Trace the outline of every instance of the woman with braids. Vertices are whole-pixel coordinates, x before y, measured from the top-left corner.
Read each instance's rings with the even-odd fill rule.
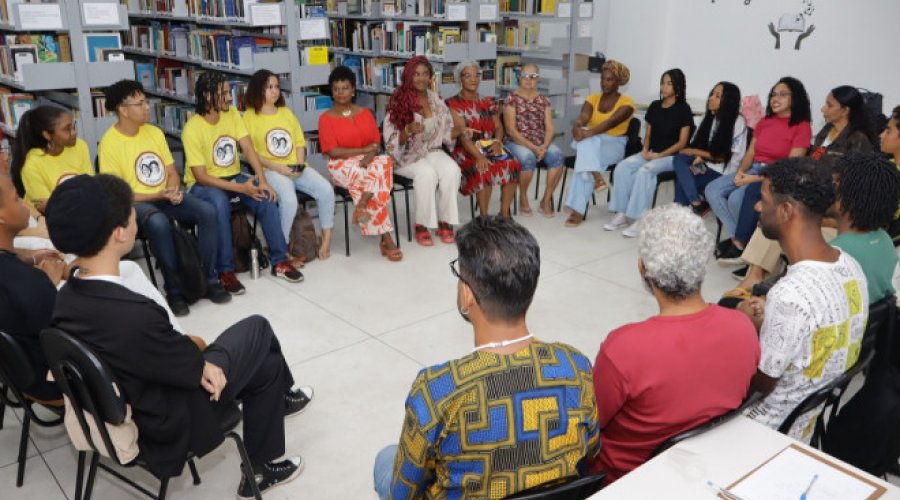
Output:
[[[22,116],[12,148],[11,174],[17,191],[29,204],[42,213],[51,194],[57,185],[71,177],[82,174],[93,174],[92,164],[88,147],[84,140],[78,138],[74,120],[70,111],[54,106],[42,105],[28,111]]]
[[[392,158],[387,155],[379,155],[381,138],[375,119],[370,111],[354,103],[356,80],[354,73],[346,66],[338,66],[330,73],[329,82],[334,107],[320,116],[318,126],[321,151],[328,157],[328,169],[334,183],[349,191],[356,207],[352,217],[353,224],[359,224],[362,235],[380,235],[380,251],[387,259],[394,262],[402,260],[402,253],[391,237],[393,226],[389,216],[387,205],[390,201],[393,184],[392,169]]]
[[[639,220],[650,207],[656,187],[658,174],[673,170],[674,155],[680,152],[687,144],[694,126],[691,109],[686,100],[686,83],[684,73],[675,67],[663,73],[660,82],[660,99],[651,103],[645,115],[646,129],[642,151],[620,162],[616,168],[615,184],[608,209],[615,214],[604,229],[610,231],[627,226],[622,235],[630,238],[637,237],[640,231]]]
[[[740,115],[740,90],[735,84],[723,81],[718,83],[710,92],[707,103],[707,111],[690,145],[675,156],[673,163],[676,179],[674,201],[685,206],[690,205],[695,214],[702,216],[709,210],[709,205],[700,198],[700,192],[712,181],[724,174],[730,174],[737,170],[746,150],[747,127],[745,119]]]
[[[481,79],[481,71],[478,63],[472,60],[465,60],[456,65],[454,74],[461,89],[459,93],[446,101],[452,113],[455,127],[463,132],[460,136],[452,155],[460,167],[464,181],[459,191],[466,196],[476,194],[481,217],[487,215],[493,185],[501,185],[501,197],[500,216],[510,217],[510,209],[517,187],[520,169],[520,163],[503,147],[504,131],[500,118],[500,109],[492,96],[479,96],[478,90]]]
[[[423,246],[433,246],[430,229],[435,229],[435,235],[449,245],[454,242],[453,226],[459,223],[457,197],[461,177],[459,167],[455,161],[443,151],[442,146],[453,147],[459,134],[458,129],[454,128],[449,108],[431,88],[434,72],[432,66],[425,57],[417,56],[409,60],[403,70],[401,84],[393,93],[388,103],[384,124],[385,149],[395,160],[395,173],[414,180],[416,203],[416,217],[415,230],[417,242]]]

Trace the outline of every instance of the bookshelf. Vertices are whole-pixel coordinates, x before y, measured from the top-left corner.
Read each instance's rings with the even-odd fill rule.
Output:
[[[115,60],[116,47],[94,53],[88,52],[97,40],[117,36],[118,32],[129,29],[124,6],[116,0],[68,0],[55,3],[17,3],[10,0],[0,0],[0,31],[4,36],[0,57],[0,68],[7,70],[0,77],[0,84],[3,94],[20,93],[33,95],[30,105],[50,102],[75,110],[79,137],[85,140],[95,156],[97,141],[113,122],[101,109],[97,109],[92,89],[105,87],[123,78],[134,78],[132,62]],[[8,59],[15,47],[33,45],[38,51],[54,52],[52,57],[36,51],[34,62],[18,65]],[[15,136],[15,128],[10,120],[15,119],[7,105],[8,97],[3,97],[4,111],[2,129],[7,135]]]

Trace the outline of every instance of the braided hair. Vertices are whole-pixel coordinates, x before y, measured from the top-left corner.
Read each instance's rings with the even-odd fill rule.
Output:
[[[839,176],[837,191],[842,214],[849,214],[852,228],[866,232],[885,228],[893,221],[900,194],[900,172],[892,163],[876,153],[850,153],[839,158],[834,167]]]
[[[405,126],[414,121],[413,115],[417,112],[421,111],[421,106],[415,89],[413,85],[413,79],[416,69],[420,66],[426,66],[431,76],[435,74],[432,66],[428,60],[423,56],[415,56],[408,61],[404,67],[402,74],[400,86],[396,88],[389,101],[387,107],[387,111],[390,115],[390,122],[399,130],[403,129]]]
[[[195,93],[197,100],[195,108],[196,112],[202,115],[214,111],[218,111],[217,106],[221,92],[220,93],[221,85],[228,81],[222,73],[215,71],[206,71],[199,76],[195,85]]]

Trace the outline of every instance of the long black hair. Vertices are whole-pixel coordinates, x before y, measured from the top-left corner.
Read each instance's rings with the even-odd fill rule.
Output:
[[[217,71],[207,71],[199,76],[195,85],[196,104],[195,109],[197,113],[202,115],[214,110],[218,111],[218,102],[221,91],[221,85],[227,81],[224,75]]]
[[[666,75],[670,77],[675,94],[676,101],[686,101],[686,78],[683,72],[680,68],[673,68],[664,72],[660,80],[661,85]],[[663,95],[660,95],[660,99],[662,99]]]
[[[22,171],[28,152],[34,148],[45,150],[49,148],[50,142],[42,133],[46,132],[51,135],[60,117],[69,111],[56,106],[40,105],[26,112],[20,119],[15,139],[12,143],[12,153],[11,174],[14,184],[19,196],[25,196],[25,188],[22,179]]]
[[[771,107],[771,95],[778,84],[783,84],[787,86],[791,93],[791,113],[789,121],[789,126],[794,126],[805,121],[812,122],[811,106],[807,91],[804,86],[798,79],[788,76],[781,78],[772,88],[770,91],[766,109],[766,117],[770,117],[774,114]]]
[[[708,151],[714,159],[720,159],[726,164],[730,161],[732,154],[732,144],[734,133],[735,123],[740,113],[741,94],[739,88],[731,82],[721,81],[715,85],[709,94],[711,97],[717,86],[722,86],[722,95],[718,110],[714,113],[707,109],[703,119],[695,135],[690,147]],[[711,138],[709,137],[714,121],[718,122],[715,132]]]
[[[840,106],[849,108],[848,124],[847,127],[851,133],[857,131],[863,133],[874,146],[878,144],[877,136],[874,130],[873,122],[864,104],[864,100],[860,92],[855,87],[844,85],[835,88],[831,90],[831,94]]]

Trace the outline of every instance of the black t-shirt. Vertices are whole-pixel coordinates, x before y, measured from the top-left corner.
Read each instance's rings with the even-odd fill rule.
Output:
[[[645,120],[651,127],[650,150],[654,152],[661,152],[678,142],[681,128],[685,126],[693,127],[693,119],[690,106],[683,100],[676,101],[670,108],[663,108],[661,100],[655,100],[649,107],[645,115]]]
[[[62,398],[61,393],[56,385],[45,380],[49,366],[40,344],[39,337],[42,330],[49,326],[56,296],[56,289],[47,275],[41,271],[23,263],[14,255],[0,251],[0,328],[17,340],[28,355],[36,373],[37,378],[36,383],[24,391],[41,400],[54,400]]]

